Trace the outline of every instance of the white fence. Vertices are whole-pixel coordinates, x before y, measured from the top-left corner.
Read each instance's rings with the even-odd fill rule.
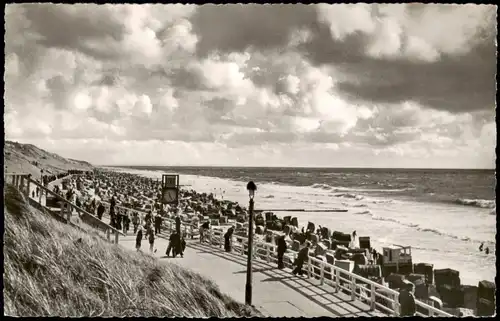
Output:
[[[346,293],[351,296],[351,300],[358,300],[367,304],[373,310],[377,310],[385,314],[393,316],[399,316],[400,307],[399,302],[399,292],[382,285],[317,258],[309,256],[307,264],[304,264],[305,271],[309,278],[313,277],[320,280],[321,285],[326,284],[332,286],[336,292],[343,290]],[[268,263],[277,263],[277,255],[274,244],[254,240],[254,258],[258,258],[263,260]],[[438,309],[421,301],[416,300],[417,311],[416,315],[424,317],[429,316],[433,317],[437,316],[442,317],[454,317],[453,315]],[[246,255],[247,245],[248,241],[246,237],[233,234],[232,245],[232,250],[237,254]],[[210,229],[207,236],[207,240],[210,245],[216,247],[222,247],[224,244],[223,232],[216,229]],[[188,237],[199,235],[198,228],[193,226],[182,224],[181,231]],[[291,263],[298,253],[291,250],[287,250],[284,259],[285,266],[291,267]],[[175,229],[175,221],[168,219],[164,219],[164,225],[167,229],[171,230]]]

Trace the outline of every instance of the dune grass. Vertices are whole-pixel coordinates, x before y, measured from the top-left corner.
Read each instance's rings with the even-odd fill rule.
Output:
[[[11,316],[124,316],[191,317],[219,317],[260,316],[259,312],[236,302],[222,293],[213,282],[195,273],[172,264],[162,263],[147,254],[132,252],[106,242],[96,233],[88,233],[58,222],[49,216],[29,206],[24,196],[11,186],[5,186],[4,191],[5,232],[4,237],[4,314]]]

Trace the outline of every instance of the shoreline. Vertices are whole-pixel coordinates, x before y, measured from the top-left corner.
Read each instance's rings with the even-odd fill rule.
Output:
[[[154,178],[150,176],[162,177],[160,175],[165,173],[158,170],[142,169],[137,169],[125,167],[121,168],[111,167],[101,167],[101,169],[107,171],[111,171],[119,173],[125,173],[135,175],[142,177]],[[474,280],[474,282],[466,282],[461,285],[468,286],[477,287],[477,285],[480,281],[487,280],[484,278],[478,278],[478,280]],[[428,263],[433,265],[435,269],[439,270],[448,268],[450,267],[437,267],[431,260],[427,260]],[[288,215],[281,215],[275,214],[278,218],[283,219],[283,217]],[[241,207],[247,208],[247,204],[240,204]],[[237,203],[232,200],[224,199],[226,201]],[[216,198],[220,200],[220,195],[216,195]],[[297,212],[293,215],[300,219],[297,214],[296,216]],[[180,188],[183,190],[190,190],[185,188]],[[197,176],[195,175],[187,175],[184,176]],[[373,235],[369,237],[373,240]],[[418,252],[418,247],[414,249]],[[495,253],[493,252],[489,255],[494,255]],[[300,224],[301,225],[305,226],[308,224]],[[312,222],[317,226],[316,222]],[[217,177],[216,179],[222,179]],[[194,191],[200,193],[200,191]],[[257,216],[257,213],[253,214]],[[413,262],[417,262],[415,259]],[[420,259],[419,262],[423,262]],[[307,221],[307,217],[305,220]]]

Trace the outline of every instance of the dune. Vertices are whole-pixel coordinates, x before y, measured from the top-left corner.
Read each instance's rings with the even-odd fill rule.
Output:
[[[43,169],[45,174],[56,174],[68,171],[69,170],[90,170],[94,167],[90,163],[83,161],[66,158],[63,157],[54,153],[49,152],[30,144],[25,144],[9,141],[5,141],[4,150],[4,172],[13,173],[27,173],[31,174],[35,177],[39,177],[41,169]]]

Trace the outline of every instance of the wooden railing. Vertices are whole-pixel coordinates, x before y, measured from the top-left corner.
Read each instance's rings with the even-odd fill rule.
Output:
[[[114,233],[114,243],[118,245],[119,235],[126,236],[123,232],[102,221],[94,215],[79,207],[67,200],[62,196],[50,190],[35,180],[30,177],[32,175],[12,173],[8,174],[5,174],[7,178],[11,178],[11,183],[23,193],[25,194],[28,199],[33,199],[48,210],[54,212],[54,209],[41,204],[42,194],[42,190],[47,197],[49,195],[56,198],[60,203],[60,215],[65,219],[67,223],[78,226],[78,225],[71,221],[73,211],[76,211],[79,217],[84,223],[100,230],[106,233],[107,240],[111,242],[111,233]],[[31,185],[32,184],[40,189],[39,197],[38,200],[30,197]]]
[[[363,302],[370,306],[371,310],[377,310],[387,315],[395,316],[399,316],[400,311],[399,296],[399,292],[337,266],[315,257],[309,256],[308,261],[304,265],[305,270],[309,278],[313,277],[320,280],[321,285],[326,284],[332,286],[335,292],[342,291],[351,296],[351,300],[358,300]],[[254,258],[263,260],[268,263],[272,263],[277,264],[277,260],[276,245],[269,243],[254,240]],[[416,316],[431,316],[454,317],[453,315],[434,307],[419,300],[415,300],[417,308]],[[223,247],[224,243],[224,232],[216,228],[211,228],[207,233],[207,240],[209,245],[215,247]],[[246,255],[248,241],[247,237],[233,234],[232,241],[232,247],[234,252],[242,255]],[[181,230],[187,237],[199,235],[198,229],[192,225],[181,224]],[[291,250],[287,250],[284,260],[285,266],[292,268],[292,263],[299,253]],[[175,221],[171,219],[164,219],[164,226],[170,231],[175,230]]]

